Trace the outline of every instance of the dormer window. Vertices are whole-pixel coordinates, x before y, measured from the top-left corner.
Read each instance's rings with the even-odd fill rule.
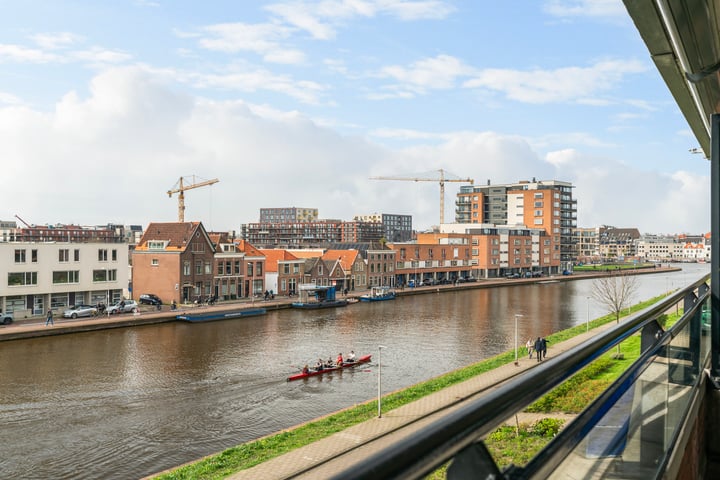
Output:
[[[152,241],[148,241],[147,245],[149,250],[165,250],[169,242],[167,241],[156,241],[150,240]]]

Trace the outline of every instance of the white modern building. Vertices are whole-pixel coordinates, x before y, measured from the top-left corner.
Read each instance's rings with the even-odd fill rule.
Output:
[[[127,243],[97,242],[0,242],[0,310],[13,312],[16,320],[34,316],[44,315],[48,307],[58,312],[72,305],[85,303],[94,305],[100,302],[108,304],[121,299],[127,290],[129,277],[128,248]]]

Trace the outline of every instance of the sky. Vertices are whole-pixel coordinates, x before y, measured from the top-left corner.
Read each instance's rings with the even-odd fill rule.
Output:
[[[178,221],[178,194],[168,195],[182,176],[185,184],[218,178],[218,183],[185,191],[185,221],[202,221],[208,230],[229,231],[258,220],[260,207],[317,208],[321,219],[351,220],[356,215],[383,213],[413,215],[413,227],[422,231],[440,223],[440,169],[447,179],[473,179],[476,185],[514,183],[525,180],[559,180],[573,183],[578,227],[617,226],[655,234],[702,233],[710,230],[709,161],[689,151],[699,146],[654,65],[621,0],[541,0],[521,3],[490,0],[320,0],[316,1],[62,0],[0,1],[0,220],[17,220],[16,215],[29,224],[135,224]],[[445,183],[445,222],[453,222],[455,196],[462,182]],[[377,180],[378,176],[407,180]]]

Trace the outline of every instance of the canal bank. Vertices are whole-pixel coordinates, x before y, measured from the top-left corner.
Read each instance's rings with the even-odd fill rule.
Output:
[[[26,319],[18,319],[10,325],[0,325],[0,341],[5,341],[85,332],[116,328],[122,328],[158,324],[177,321],[176,315],[192,313],[215,313],[228,312],[251,307],[262,307],[268,310],[278,310],[292,308],[293,298],[277,297],[272,300],[252,299],[224,302],[212,306],[206,305],[197,306],[187,305],[171,311],[167,305],[161,310],[149,307],[144,308],[135,314],[108,315],[76,319],[66,319],[56,315],[53,326],[45,326],[45,317],[34,317]],[[617,272],[609,271],[535,278],[505,279],[482,280],[454,285],[441,285],[399,289],[397,293],[398,298],[435,293],[446,293],[477,289],[481,289],[583,280],[617,274]],[[640,269],[622,272],[638,275],[665,273],[679,271],[681,268],[667,267]],[[356,299],[365,292],[350,292],[345,298]]]
[[[362,405],[349,408],[228,450],[218,455],[225,457],[222,461],[215,455],[151,476],[145,479],[166,480],[181,478],[217,478],[217,472],[206,477],[201,474],[207,472],[204,463],[223,463],[228,471],[232,455],[245,456],[241,452],[246,449],[257,464],[222,477],[232,480],[277,480],[290,478],[307,479],[331,478],[337,476],[350,467],[360,464],[370,456],[384,449],[390,444],[410,437],[429,423],[452,413],[502,383],[548,362],[595,336],[615,326],[615,321],[609,318],[593,320],[594,327],[560,342],[551,342],[546,360],[540,361],[534,356],[529,357],[525,352],[520,353],[516,362],[510,360],[464,381],[451,385],[394,409],[382,410],[382,414],[347,427],[338,432],[304,445],[272,458],[263,458],[264,444],[270,449],[277,448],[278,444],[298,445],[303,437],[314,438],[318,433],[312,431],[313,424],[325,422],[334,423],[336,417],[358,409],[377,408],[377,400],[371,400]],[[571,420],[573,416],[561,414],[529,414],[525,416],[521,412],[518,419],[522,423],[539,418],[560,418],[564,421]],[[404,395],[411,388],[384,394],[385,399],[398,394]],[[458,372],[450,372],[432,381],[453,375]],[[505,423],[515,424],[518,418],[510,418]],[[645,308],[645,303],[632,309]],[[507,357],[507,353],[499,357]]]

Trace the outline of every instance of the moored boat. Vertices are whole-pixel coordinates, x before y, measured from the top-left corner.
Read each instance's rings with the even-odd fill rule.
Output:
[[[239,310],[215,312],[195,313],[190,313],[178,315],[177,314],[176,319],[195,323],[210,321],[229,319],[262,315],[266,314],[266,309],[262,308],[247,308]]]
[[[379,301],[392,300],[396,298],[396,294],[394,290],[389,287],[385,286],[375,286],[377,287],[372,287],[370,292],[359,297],[360,301],[368,302]]]
[[[356,366],[370,362],[370,360],[372,355],[365,355],[360,357],[355,362],[345,362],[339,366],[327,367],[320,370],[311,369],[308,373],[299,373],[287,377],[287,382],[291,381],[303,379],[324,374],[355,367]]]
[[[299,290],[300,294],[300,298],[298,302],[292,302],[293,308],[313,309],[330,308],[347,306],[349,302],[345,299],[336,299],[336,288],[331,286],[301,285]]]

